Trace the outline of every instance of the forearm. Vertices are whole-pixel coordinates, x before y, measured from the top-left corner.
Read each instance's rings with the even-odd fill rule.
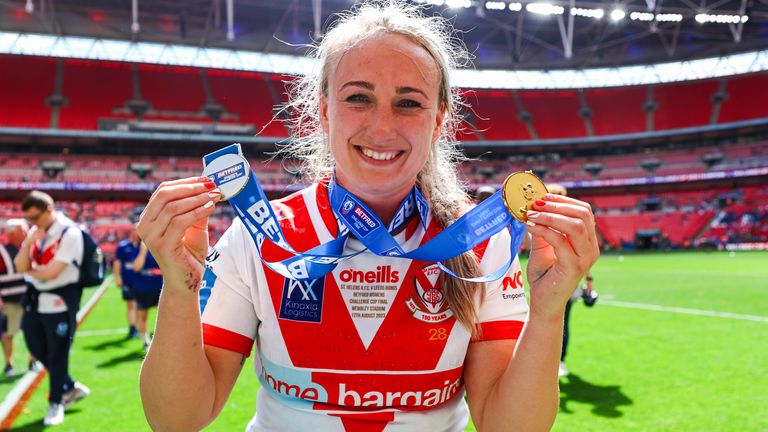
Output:
[[[140,380],[141,397],[146,416],[153,430],[200,430],[212,420],[216,392],[213,372],[203,350],[200,313],[197,292],[165,286],[159,303],[155,334],[141,371]]]
[[[122,264],[120,260],[114,260],[113,265],[113,275],[115,282],[116,283],[118,287],[122,287],[122,277],[121,272],[122,268]]]
[[[132,268],[134,272],[141,272],[145,264],[147,256],[147,250],[143,246],[142,249],[137,255],[132,264]]]
[[[557,372],[562,344],[562,316],[543,320],[528,319],[516,345],[513,356],[507,368],[488,395],[483,411],[480,431],[549,431],[553,424],[559,407],[559,393]]]
[[[54,279],[60,275],[63,270],[67,264],[56,261],[54,261],[46,265],[37,267],[37,268],[29,270],[25,273],[30,276],[40,281],[49,281]]]
[[[24,273],[30,270],[31,265],[30,252],[30,247],[31,247],[28,243],[24,242],[21,247],[19,251],[14,259],[14,263],[17,273]]]

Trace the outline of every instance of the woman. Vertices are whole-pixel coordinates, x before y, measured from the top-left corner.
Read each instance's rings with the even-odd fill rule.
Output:
[[[139,224],[139,232],[160,265],[165,278],[155,336],[141,372],[141,393],[147,419],[155,429],[190,430],[203,428],[219,414],[252,347],[256,345],[256,370],[262,385],[249,431],[332,430],[463,430],[469,418],[462,394],[465,387],[470,412],[478,430],[541,430],[551,428],[558,408],[557,375],[564,307],[577,282],[598,256],[592,212],[585,203],[565,197],[545,196],[528,214],[533,244],[529,265],[530,311],[525,303],[518,260],[501,280],[478,285],[444,275],[434,264],[363,253],[341,264],[323,278],[307,282],[291,281],[264,267],[243,223],[237,219],[210,253],[203,273],[208,243],[206,225],[220,194],[205,177],[163,183],[151,198]],[[449,28],[438,18],[423,18],[408,4],[393,2],[382,5],[365,5],[336,22],[316,51],[321,66],[316,76],[306,76],[295,86],[291,104],[298,116],[293,129],[297,137],[284,152],[305,160],[305,174],[316,181],[309,188],[274,203],[286,241],[304,251],[338,236],[337,218],[328,207],[328,183],[334,181],[359,198],[386,224],[395,219],[400,204],[415,184],[427,198],[431,211],[426,235],[415,215],[391,233],[406,250],[415,248],[470,209],[471,201],[458,182],[450,142],[459,104],[447,74],[464,52],[451,44]],[[509,258],[510,235],[504,230],[479,247],[443,263],[464,278],[490,273]],[[287,257],[266,241],[262,252],[264,260],[273,261]],[[345,244],[344,254],[364,249],[359,240],[351,238]],[[205,305],[201,320],[199,302]]]

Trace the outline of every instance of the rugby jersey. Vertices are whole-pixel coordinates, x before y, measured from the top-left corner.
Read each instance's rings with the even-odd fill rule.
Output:
[[[363,253],[342,263],[324,278],[305,282],[288,280],[264,266],[246,227],[238,218],[209,253],[200,292],[204,343],[248,355],[255,345],[255,371],[261,384],[257,399],[257,413],[247,427],[247,431],[358,431],[369,432],[417,430],[463,431],[468,420],[462,376],[464,358],[471,340],[470,332],[457,322],[447,304],[438,280],[441,270],[433,263]],[[336,236],[339,228],[329,206],[326,186],[314,185],[272,204],[286,239],[296,250],[307,250]],[[485,286],[485,300],[480,302],[480,289],[476,298],[477,324],[482,330],[481,340],[518,338],[528,311],[519,261],[516,257],[506,276]],[[483,275],[495,270],[508,260],[510,236],[506,229],[475,248]],[[418,218],[413,218],[395,238],[408,251],[440,232],[437,222],[429,220],[427,237]],[[286,259],[289,255],[266,240],[262,249],[265,261]],[[365,248],[358,240],[351,238],[345,243],[345,255]]]

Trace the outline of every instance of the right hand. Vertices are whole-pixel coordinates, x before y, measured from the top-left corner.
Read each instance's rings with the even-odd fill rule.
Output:
[[[215,211],[215,203],[219,201],[221,194],[207,177],[194,177],[161,183],[150,199],[140,218],[137,228],[138,234],[160,266],[164,279],[164,289],[190,290],[194,292],[198,290],[203,270],[203,263],[208,250],[208,217]]]
[[[25,241],[26,244],[30,246],[43,239],[46,234],[46,230],[38,228],[39,227],[34,227],[30,232]]]

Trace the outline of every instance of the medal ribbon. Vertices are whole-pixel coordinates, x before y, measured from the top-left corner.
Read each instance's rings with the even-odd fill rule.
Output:
[[[285,239],[276,216],[252,170],[248,168],[250,174],[241,192],[230,198],[230,203],[248,230],[265,265],[288,279],[303,280],[318,279],[330,272],[341,262],[369,250],[376,255],[435,262],[451,276],[472,282],[485,282],[498,279],[506,273],[517,253],[525,232],[525,225],[513,219],[502,202],[500,190],[488,198],[420,247],[410,251],[404,251],[391,234],[402,226],[416,209],[426,236],[429,211],[428,202],[415,186],[401,203],[391,223],[387,226],[362,202],[332,179],[328,186],[330,203],[339,228],[338,237],[304,252],[296,251]],[[508,226],[511,237],[509,259],[500,268],[488,275],[472,278],[461,278],[439,263],[471,249]],[[285,260],[269,262],[263,258],[262,247],[265,238],[293,256]],[[203,160],[205,167],[219,157],[229,154],[239,155],[246,162],[237,143],[204,156]],[[350,232],[363,243],[365,249],[351,254],[343,254],[343,249]],[[207,173],[219,187],[217,176]]]

